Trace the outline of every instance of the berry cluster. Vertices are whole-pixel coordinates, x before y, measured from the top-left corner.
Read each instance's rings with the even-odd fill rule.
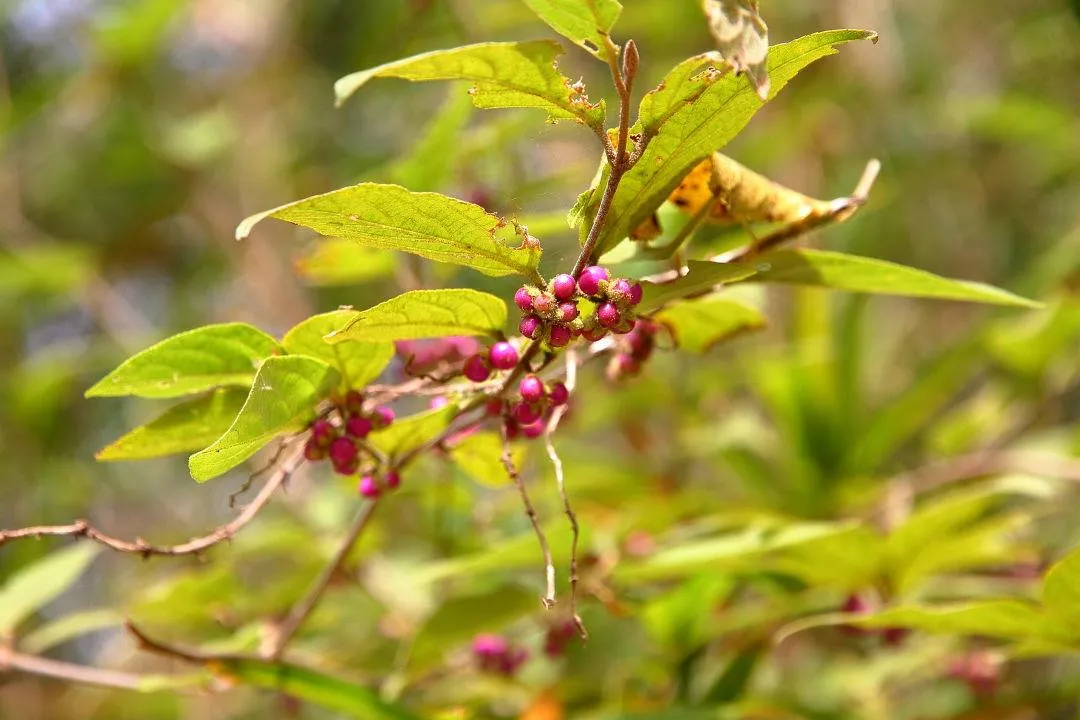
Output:
[[[560,657],[565,653],[567,645],[578,635],[578,630],[577,626],[573,620],[564,620],[566,621],[549,626],[545,634],[544,647],[545,654],[550,658],[556,658]]]
[[[506,406],[498,399],[489,404],[488,411],[492,414],[506,415],[505,421],[508,437],[515,438],[519,433],[530,439],[536,438],[543,434],[544,429],[553,409],[569,403],[570,393],[564,383],[558,382],[547,385],[535,374],[527,374],[521,380],[518,387],[519,399],[511,402]]]
[[[345,397],[336,402],[334,410],[340,418],[340,423],[336,424],[328,417],[316,419],[309,427],[310,435],[304,446],[304,458],[313,462],[329,459],[335,472],[342,475],[353,475],[362,472],[357,489],[363,497],[373,498],[379,495],[383,487],[394,489],[400,485],[400,475],[394,470],[389,470],[381,477],[375,473],[379,461],[370,454],[363,442],[371,432],[387,427],[393,423],[396,414],[390,407],[378,406],[368,412],[364,411],[363,395],[356,391],[350,391]]]
[[[640,372],[642,366],[651,356],[656,345],[655,337],[660,327],[655,322],[644,319],[640,319],[635,322],[631,331],[627,333],[620,339],[618,352],[613,355],[607,370],[608,377],[613,380],[636,375]]]
[[[621,334],[629,332],[634,326],[634,307],[641,301],[643,290],[641,284],[622,278],[611,279],[608,270],[599,266],[590,266],[585,268],[577,279],[568,274],[561,274],[554,277],[543,290],[535,286],[525,285],[518,289],[513,299],[523,314],[519,326],[520,333],[531,340],[542,339],[552,348],[563,348],[575,337],[581,336],[590,341],[599,340],[609,332]],[[586,299],[592,306],[590,311],[583,312],[578,303]]]
[[[511,645],[504,636],[492,634],[482,634],[475,637],[472,647],[473,654],[478,666],[482,671],[494,673],[509,677],[515,674],[518,669],[528,658],[528,653],[524,648]]]
[[[492,345],[486,353],[478,352],[471,355],[464,362],[462,371],[466,378],[474,382],[483,382],[490,378],[493,372],[497,370],[511,370],[516,366],[519,360],[518,350],[510,343],[503,340]]]

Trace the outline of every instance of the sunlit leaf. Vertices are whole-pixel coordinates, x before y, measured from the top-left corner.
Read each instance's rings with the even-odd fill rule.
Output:
[[[1080,639],[1080,550],[1075,550],[1051,567],[1044,580],[1042,597],[1047,613],[1066,627],[1071,628],[1073,637]]]
[[[301,356],[284,356],[270,358],[264,362],[257,375],[242,409],[229,428],[213,444],[189,458],[189,470],[193,478],[201,482],[217,477],[240,464],[281,434],[301,430],[314,416],[318,402],[328,396],[340,381],[339,373],[327,364],[317,359]]]
[[[604,103],[591,104],[585,96],[573,88],[571,82],[557,70],[555,59],[564,51],[558,43],[551,41],[528,41],[530,42],[483,43],[425,53],[347,75],[335,82],[335,93],[339,105],[372,78],[399,78],[412,81],[463,80],[475,83],[471,93],[474,104],[480,108],[537,108],[546,111],[550,120],[574,119],[596,128],[602,128],[605,115]]]
[[[123,615],[116,610],[108,609],[95,609],[76,612],[63,616],[44,625],[25,636],[18,644],[21,651],[33,654],[39,654],[78,637],[101,630],[122,627],[124,620]]]
[[[524,0],[526,4],[546,23],[557,32],[598,57],[602,56],[606,38],[620,15],[623,6],[616,0]]]
[[[361,246],[354,241],[337,238],[324,238],[316,242],[308,253],[296,259],[294,265],[298,274],[310,284],[320,286],[330,286],[358,284],[377,278],[388,276],[393,273],[396,263],[394,255],[375,248]]]
[[[456,405],[451,404],[444,407],[416,414],[397,420],[387,428],[373,433],[369,436],[369,442],[375,447],[389,456],[397,457],[434,439],[448,427],[458,410]]]
[[[0,588],[0,636],[14,631],[21,622],[45,605],[63,593],[78,580],[101,550],[100,546],[88,543],[75,543],[52,553],[16,571]]]
[[[718,285],[745,279],[756,273],[754,266],[747,264],[726,264],[703,261],[689,261],[686,274],[673,281],[661,283],[644,282],[643,299],[638,308],[639,312],[649,312],[657,309],[672,301],[701,293],[707,293]]]
[[[496,432],[479,432],[470,435],[456,443],[450,451],[450,457],[461,469],[479,483],[492,487],[501,487],[511,482],[501,459],[503,448],[502,440]],[[512,458],[516,467],[520,467],[525,455],[525,447],[518,445],[512,448]]]
[[[649,136],[655,135],[670,116],[696,99],[730,70],[730,66],[717,51],[711,51],[690,57],[676,65],[664,78],[658,86],[646,93],[640,102],[635,130]]]
[[[96,458],[103,461],[132,460],[153,458],[202,449],[222,435],[230,426],[244,404],[248,391],[241,388],[219,388],[204,396],[185,401],[171,408],[149,423],[134,429],[98,452]]]
[[[660,206],[691,168],[711,153],[721,148],[738,134],[762,105],[762,101],[740,78],[729,74],[716,81],[664,121],[638,163],[623,177],[611,207],[609,218],[598,243],[597,254],[602,254],[626,237]],[[873,37],[873,33],[857,30],[835,30],[812,34],[789,43],[777,45],[769,49],[770,98],[774,96],[802,69],[816,60],[836,53],[835,44]],[[600,198],[598,191],[591,197],[589,216],[595,213]]]
[[[710,296],[699,300],[678,303],[668,307],[654,317],[669,328],[678,346],[682,349],[697,353],[704,352],[717,343],[738,333],[763,328],[766,323],[765,315],[755,307],[733,299],[716,296]]]
[[[377,378],[391,361],[394,354],[394,347],[392,343],[344,341],[331,344],[324,338],[343,327],[356,313],[350,310],[338,310],[310,317],[289,330],[282,339],[282,345],[289,354],[318,358],[336,368],[341,375],[343,383],[352,388],[361,388]]]
[[[352,314],[346,323],[327,337],[333,343],[354,340],[368,342],[379,342],[453,336],[493,335],[501,331],[507,320],[507,308],[505,302],[494,295],[470,289],[444,289],[440,290],[419,290],[403,293],[372,308]]]
[[[240,322],[207,326],[184,332],[166,339],[127,359],[119,367],[86,391],[86,397],[135,395],[152,398],[166,398],[190,394],[225,385],[249,385],[263,360],[281,351],[275,339],[257,328]]]
[[[507,224],[480,206],[436,193],[415,193],[396,185],[365,183],[296,201],[249,217],[237,227],[236,236],[239,240],[247,237],[254,225],[266,218],[275,218],[311,229],[323,235],[351,240],[367,247],[412,253],[431,260],[467,266],[491,276],[533,273],[539,261],[540,249],[532,247],[512,247],[512,243],[522,244],[518,237],[505,238],[498,233]]]
[[[853,624],[874,628],[904,627],[933,633],[991,637],[1009,639],[1021,639],[1037,637],[1049,630],[1050,619],[1043,615],[1036,606],[1019,601],[1007,600],[993,600],[937,606],[918,606],[890,609],[868,616],[848,619]]]
[[[703,5],[711,32],[722,55],[740,72],[745,72],[752,86],[763,101],[768,97],[770,85],[769,75],[766,69],[768,50],[768,28],[759,13],[757,0],[703,0]]]

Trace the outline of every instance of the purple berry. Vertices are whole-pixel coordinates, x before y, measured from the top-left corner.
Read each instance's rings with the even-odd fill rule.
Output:
[[[373,412],[373,421],[378,427],[383,428],[390,426],[394,421],[396,417],[395,413],[392,408],[385,406],[378,406]]]
[[[466,378],[474,382],[482,382],[488,379],[492,372],[487,360],[482,354],[476,354],[469,357],[465,362],[463,368],[463,372]]]
[[[516,348],[508,342],[501,341],[494,344],[491,348],[489,354],[491,365],[498,370],[509,370],[513,368],[517,365],[519,358]]]
[[[583,331],[582,335],[587,341],[594,342],[603,339],[607,334],[607,329],[601,326],[597,326]]]
[[[533,298],[526,287],[522,285],[516,292],[514,296],[515,304],[524,312],[531,310],[533,307]]]
[[[643,285],[639,282],[631,284],[628,294],[628,300],[631,306],[635,306],[639,304],[643,297]]]
[[[589,266],[584,269],[578,279],[578,287],[585,295],[597,295],[600,290],[599,282],[609,280],[609,274],[607,270],[599,266]]]
[[[541,411],[535,406],[527,402],[521,402],[514,405],[511,411],[511,415],[516,422],[523,426],[537,422],[541,417]]]
[[[613,327],[618,324],[621,318],[618,308],[613,304],[609,302],[605,302],[600,305],[596,312],[597,321],[602,325],[609,328]]]
[[[335,428],[328,420],[322,419],[316,419],[311,426],[312,439],[320,448],[327,448],[337,434]]]
[[[370,419],[360,415],[354,415],[347,420],[345,428],[347,434],[355,438],[366,438],[373,428],[373,424]]]
[[[531,340],[537,339],[544,330],[544,322],[539,318],[534,315],[526,315],[518,325],[518,332]]]
[[[385,483],[388,488],[395,489],[399,487],[401,482],[400,474],[396,470],[387,471],[385,478]]]
[[[519,387],[520,394],[523,400],[530,403],[534,403],[539,401],[543,398],[545,393],[543,383],[537,375],[527,375],[521,381]]]
[[[358,413],[362,411],[363,400],[363,396],[359,391],[351,390],[346,394],[345,401],[345,406],[347,410],[354,413]]]
[[[549,395],[552,405],[557,407],[565,404],[568,402],[570,395],[569,391],[565,384],[561,382],[557,382],[552,385]]]
[[[559,305],[557,315],[560,322],[567,324],[571,322],[578,317],[579,312],[577,304],[574,302],[564,302]]]
[[[551,291],[558,300],[562,301],[569,300],[575,293],[577,289],[577,283],[571,275],[567,274],[559,274],[551,282]]]
[[[304,449],[304,458],[309,461],[320,461],[326,457],[326,450],[318,444],[315,437],[311,437],[305,442]]]
[[[554,325],[550,328],[548,342],[553,348],[559,348],[568,345],[572,338],[572,334],[570,329],[564,326],[558,325]]]
[[[520,431],[526,438],[533,439],[540,437],[543,433],[545,429],[545,423],[541,420],[540,420],[530,424],[520,426]]]
[[[485,405],[485,410],[487,415],[495,417],[500,416],[503,411],[503,400],[496,398],[487,401]]]
[[[472,649],[474,654],[482,658],[486,658],[498,656],[505,654],[508,649],[508,642],[501,636],[493,634],[482,634],[476,636],[473,641]]]
[[[352,439],[342,437],[334,440],[330,446],[328,455],[335,466],[344,466],[350,463],[358,457],[358,450]]]
[[[626,278],[616,278],[609,286],[609,294],[615,298],[622,301],[629,301],[629,297],[631,290],[631,284]]]
[[[435,395],[429,401],[428,406],[430,410],[436,410],[447,406],[450,401],[445,395]]]
[[[381,490],[374,476],[367,474],[361,477],[358,484],[358,490],[360,495],[367,498],[373,499],[379,496]]]
[[[552,311],[556,305],[556,299],[549,293],[544,292],[537,295],[533,300],[533,310],[542,315],[546,315]]]

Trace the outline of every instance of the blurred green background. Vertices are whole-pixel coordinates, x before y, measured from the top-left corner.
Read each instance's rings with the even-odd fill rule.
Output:
[[[820,198],[847,194],[868,158],[880,158],[884,171],[868,206],[849,222],[814,235],[814,245],[906,263],[939,274],[997,284],[1048,304],[1033,312],[785,289],[761,295],[771,326],[700,355],[663,352],[636,381],[611,386],[597,367],[584,372],[574,413],[558,439],[590,553],[584,605],[592,640],[551,661],[540,650],[549,618],[538,610],[541,561],[514,490],[436,459],[411,472],[297,642],[294,659],[358,681],[433,718],[557,717],[614,718],[631,713],[748,718],[1077,718],[1080,666],[1066,658],[1012,660],[989,695],[956,677],[955,662],[988,646],[981,639],[915,633],[896,646],[825,627],[773,646],[776,630],[807,614],[839,609],[850,594],[868,591],[882,602],[1034,595],[1033,572],[1077,544],[1075,475],[1080,339],[1080,7],[1068,0],[1004,0],[992,3],[874,0],[764,0],[772,43],[836,26],[874,29],[881,42],[850,45],[801,74],[724,152],[790,186]],[[83,391],[126,356],[165,336],[201,324],[240,319],[279,334],[310,314],[345,304],[367,307],[408,286],[464,283],[510,296],[514,285],[402,259],[364,255],[344,278],[327,276],[342,260],[320,256],[312,238],[284,224],[265,224],[242,244],[233,240],[234,225],[251,213],[351,183],[409,177],[398,161],[431,162],[418,144],[432,121],[460,127],[436,188],[520,219],[545,243],[544,272],[572,263],[577,242],[562,218],[597,167],[596,139],[572,124],[547,125],[534,113],[472,111],[460,102],[464,87],[379,81],[335,111],[331,83],[343,74],[416,53],[465,43],[552,35],[518,0],[140,0],[0,0],[0,528],[89,518],[114,534],[170,543],[198,534],[230,518],[226,498],[244,478],[239,472],[202,487],[188,478],[184,459],[95,464],[94,452],[163,409],[149,400],[82,399]],[[47,650],[69,661],[137,670],[184,670],[138,653],[117,619],[127,615],[175,642],[254,651],[263,621],[285,612],[325,561],[356,501],[352,487],[320,469],[300,475],[254,525],[203,561],[101,555],[76,587],[43,610],[30,629],[76,612],[99,609],[96,628]],[[0,718],[335,718],[334,713],[265,692],[135,694],[71,686],[22,675],[0,674]],[[713,47],[696,1],[626,0],[615,38],[635,38],[642,56],[638,97],[680,59]],[[903,556],[899,575],[861,567],[844,531],[786,549],[773,533],[859,526],[883,534],[954,498],[938,486],[989,475],[964,486],[978,509],[939,524]],[[485,631],[505,632],[534,656],[514,680],[486,677],[469,665],[468,642]],[[569,539],[541,446],[530,448],[529,476],[561,558]],[[928,480],[922,468],[987,448],[1007,454],[1008,467]],[[559,68],[612,102],[604,66],[571,48]],[[0,581],[63,542],[21,541],[0,547]]]

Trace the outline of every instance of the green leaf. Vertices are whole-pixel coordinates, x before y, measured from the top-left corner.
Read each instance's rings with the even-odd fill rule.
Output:
[[[318,402],[329,395],[339,382],[340,376],[331,366],[317,359],[301,356],[271,357],[262,364],[241,410],[229,428],[213,444],[189,458],[189,470],[193,478],[201,482],[217,477],[243,462],[279,435],[300,430],[314,417]]]
[[[750,264],[726,264],[692,260],[687,263],[688,271],[685,275],[673,281],[662,283],[643,282],[643,299],[638,308],[638,312],[647,313],[657,309],[674,300],[701,293],[707,293],[718,285],[746,279],[752,276],[757,270]]]
[[[730,66],[718,52],[711,51],[690,57],[680,63],[668,73],[657,87],[645,94],[640,103],[634,130],[648,137],[655,136],[662,126],[674,113],[693,102],[714,84],[730,71]]]
[[[696,353],[703,353],[717,343],[741,332],[763,328],[767,319],[757,308],[736,300],[717,296],[710,296],[699,300],[677,303],[653,316],[670,329],[679,348]]]
[[[394,255],[375,248],[364,247],[351,240],[336,238],[323,238],[317,242],[309,253],[297,259],[294,263],[297,273],[309,283],[318,286],[332,286],[357,284],[374,279],[391,275],[395,269],[396,261]]]
[[[82,635],[101,630],[123,626],[124,616],[115,610],[107,609],[95,609],[72,613],[50,622],[28,634],[19,642],[19,649],[24,652],[37,655]]]
[[[360,720],[420,720],[417,716],[400,706],[386,703],[372,690],[313,670],[290,664],[274,663],[251,659],[230,659],[213,663],[212,668],[253,686],[276,693],[287,695]]]
[[[459,88],[455,85],[452,92],[440,110],[427,126],[421,136],[408,153],[391,168],[391,174],[395,182],[414,191],[438,190],[448,181],[452,165],[461,147],[460,136],[471,114],[471,106],[468,95],[458,92]]]
[[[426,53],[347,75],[336,82],[334,87],[338,106],[372,78],[398,78],[412,81],[463,80],[476,83],[470,91],[474,105],[483,109],[506,108],[538,108],[547,112],[549,120],[575,119],[594,128],[603,129],[605,114],[604,103],[591,104],[583,94],[573,88],[573,82],[558,72],[555,58],[564,51],[556,41],[483,43]]]
[[[556,32],[598,57],[604,57],[605,40],[621,13],[622,5],[615,0],[524,0],[526,5]]]
[[[772,252],[755,259],[752,263],[756,271],[748,280],[752,282],[793,284],[826,287],[854,292],[935,298],[1030,308],[1039,308],[1041,304],[985,284],[945,278],[920,270],[880,260],[821,250],[799,249]]]
[[[333,343],[354,340],[369,342],[380,342],[452,336],[495,335],[504,327],[507,317],[506,303],[494,295],[470,289],[443,289],[439,290],[419,290],[403,293],[370,309],[352,314],[351,319],[326,339]]]
[[[1080,550],[1075,550],[1052,566],[1044,578],[1042,600],[1048,614],[1058,622],[1070,628],[1072,636],[1080,638]]]
[[[415,193],[396,185],[364,183],[290,203],[246,218],[236,229],[237,240],[247,237],[254,225],[268,217],[282,220],[311,229],[323,235],[346,239],[367,247],[412,253],[431,260],[466,266],[488,275],[534,274],[540,257],[539,248],[511,247],[498,233],[507,223],[477,205],[435,193]]]
[[[0,588],[0,636],[14,631],[20,623],[39,609],[60,595],[76,582],[101,550],[99,546],[87,543],[74,543],[26,566],[19,569]]]
[[[250,385],[261,361],[281,351],[275,339],[255,327],[241,323],[228,323],[202,327],[172,336],[130,357],[115,370],[86,391],[86,397],[99,397],[133,395],[151,398],[170,398],[199,392],[223,385]]]
[[[711,31],[723,56],[730,61],[738,72],[745,72],[752,86],[763,102],[768,98],[770,82],[766,66],[768,47],[768,29],[758,11],[757,0],[704,0],[704,7]]]
[[[342,376],[342,382],[351,388],[361,388],[377,378],[391,361],[395,351],[392,343],[344,341],[331,344],[324,337],[341,329],[356,313],[350,310],[337,310],[308,318],[288,331],[282,339],[282,345],[288,353],[316,358],[334,366]]]
[[[760,645],[753,645],[735,656],[721,675],[705,694],[700,704],[707,706],[713,706],[735,702],[744,694],[759,660],[763,654],[764,648]]]
[[[692,167],[713,152],[721,148],[738,134],[762,105],[762,101],[739,77],[729,74],[719,79],[664,121],[641,158],[623,178],[613,200],[608,220],[598,241],[597,254],[601,255],[625,238],[661,205]],[[798,72],[816,60],[836,53],[835,44],[873,37],[874,33],[858,30],[835,30],[812,34],[789,43],[777,45],[769,49],[770,98],[775,96]],[[601,193],[593,193],[590,215],[594,215]]]
[[[102,461],[139,460],[159,457],[202,449],[219,437],[229,428],[244,404],[249,391],[239,388],[219,388],[204,396],[185,401],[171,408],[149,423],[134,429],[98,452],[95,458]]]
[[[501,460],[503,449],[502,439],[495,432],[479,432],[470,435],[459,442],[450,450],[450,457],[463,471],[479,483],[489,487],[503,487],[511,481]],[[525,447],[518,445],[512,448],[512,457],[516,467],[521,467],[525,454]]]
[[[1048,620],[1036,606],[1024,602],[1009,600],[994,600],[935,606],[915,606],[890,609],[869,616],[849,618],[848,622],[865,627],[878,628],[903,627],[941,634],[983,636],[1007,639],[1022,639],[1038,637],[1049,629]]]
[[[441,408],[412,415],[396,421],[387,428],[376,432],[369,436],[369,442],[376,448],[389,456],[396,457],[425,444],[435,438],[446,429],[458,412],[458,407],[452,403]]]

